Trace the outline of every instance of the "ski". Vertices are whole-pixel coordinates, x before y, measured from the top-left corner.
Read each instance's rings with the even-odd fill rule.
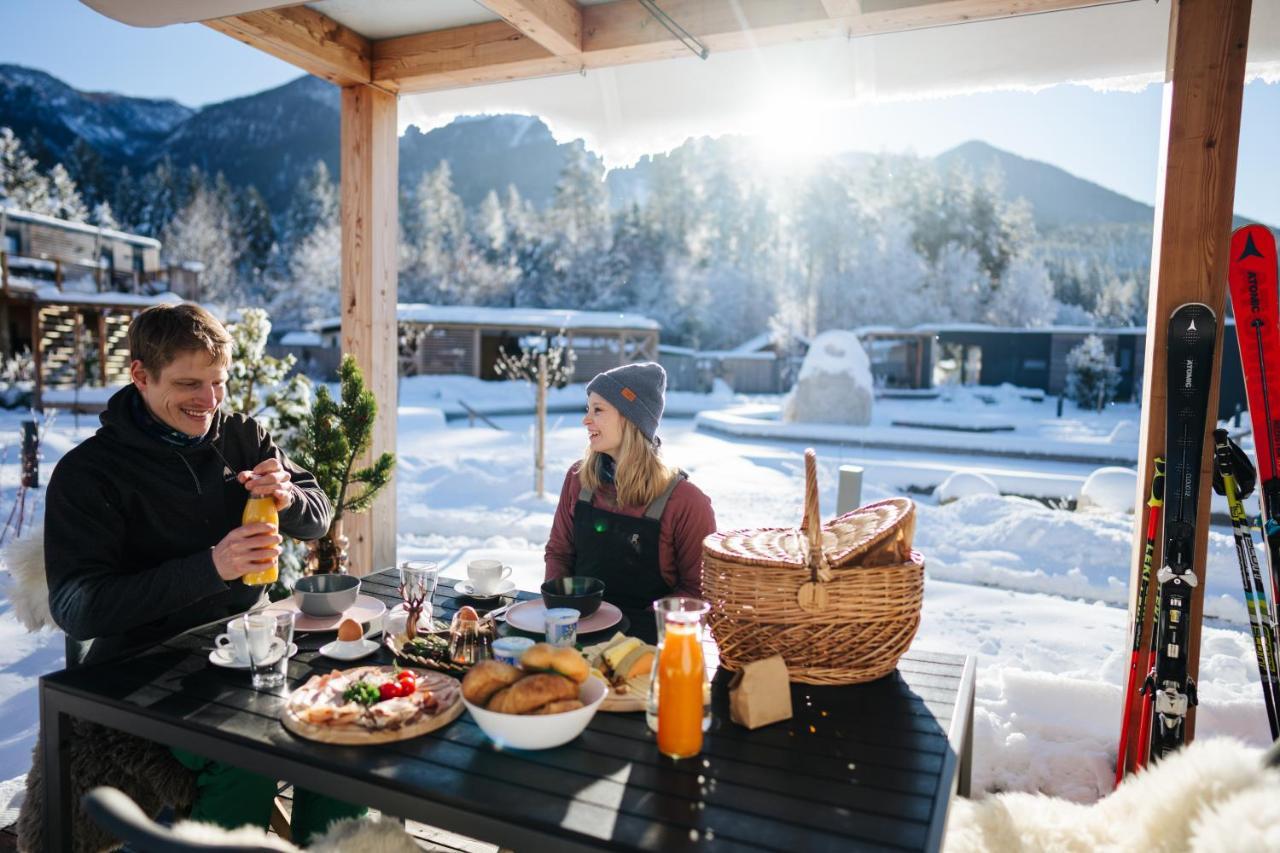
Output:
[[[1154,461],[1154,470],[1148,502],[1148,513],[1146,537],[1138,598],[1134,624],[1130,668],[1124,694],[1125,699],[1121,733],[1118,747],[1115,786],[1120,784],[1126,772],[1127,757],[1131,731],[1130,722],[1134,700],[1138,690],[1139,658],[1142,636],[1142,628],[1145,620],[1154,552],[1160,527],[1160,517],[1163,501],[1165,462],[1164,457],[1157,457]]]
[[[1280,597],[1276,574],[1280,571],[1280,412],[1280,329],[1280,297],[1277,290],[1277,255],[1275,239],[1269,229],[1258,224],[1236,229],[1232,238],[1229,271],[1229,283],[1249,412],[1253,430],[1261,503],[1263,535],[1271,584],[1261,583],[1262,602],[1265,606],[1269,594],[1273,636],[1279,634],[1276,609]],[[1280,648],[1272,645],[1272,656],[1280,655]]]
[[[1280,683],[1275,656],[1275,638],[1265,599],[1265,588],[1261,576],[1251,531],[1242,501],[1248,492],[1238,486],[1241,463],[1248,466],[1248,459],[1230,440],[1225,429],[1214,431],[1215,489],[1227,498],[1243,586],[1244,596],[1249,618],[1266,711],[1272,739],[1280,738],[1280,719],[1277,715]]]
[[[1157,761],[1178,749],[1184,743],[1187,709],[1197,703],[1195,684],[1187,672],[1187,639],[1193,625],[1192,594],[1203,578],[1193,565],[1200,482],[1217,325],[1213,310],[1199,302],[1179,306],[1169,320],[1167,346],[1166,478],[1162,565],[1157,574],[1160,614],[1154,672],[1150,685],[1153,708],[1150,741],[1150,758]]]

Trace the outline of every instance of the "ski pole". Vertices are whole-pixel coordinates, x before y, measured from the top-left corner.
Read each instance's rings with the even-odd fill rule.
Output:
[[[1235,462],[1227,431],[1220,428],[1214,432],[1215,443],[1214,453],[1216,466],[1222,482],[1222,491],[1228,501],[1246,605],[1255,648],[1255,652],[1272,740],[1280,737],[1280,719],[1277,715],[1280,683],[1277,673],[1275,654],[1275,637],[1266,602],[1266,593],[1244,509],[1236,487]]]
[[[1127,754],[1131,731],[1130,723],[1135,695],[1138,691],[1139,654],[1150,586],[1152,562],[1159,528],[1159,519],[1163,501],[1165,459],[1158,456],[1154,461],[1154,471],[1148,503],[1148,520],[1139,592],[1134,624],[1130,668],[1126,685],[1123,718],[1117,757],[1115,785],[1120,785],[1127,769]]]

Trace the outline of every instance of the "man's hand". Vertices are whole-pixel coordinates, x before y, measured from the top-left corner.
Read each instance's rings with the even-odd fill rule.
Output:
[[[273,497],[277,511],[283,511],[291,505],[294,495],[294,488],[291,484],[289,471],[283,469],[278,460],[273,457],[261,462],[250,471],[240,471],[236,477],[254,497]]]
[[[255,523],[235,528],[212,549],[213,560],[219,576],[223,581],[231,581],[253,571],[261,571],[271,560],[279,558],[282,538],[277,532],[275,526],[265,523]]]

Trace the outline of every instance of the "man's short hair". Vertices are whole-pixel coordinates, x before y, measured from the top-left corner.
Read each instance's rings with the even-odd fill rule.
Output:
[[[157,375],[183,352],[206,352],[216,364],[227,365],[230,361],[232,339],[220,321],[205,309],[195,304],[185,303],[174,305],[156,305],[144,310],[132,320],[128,333],[131,359],[141,362],[148,373]]]

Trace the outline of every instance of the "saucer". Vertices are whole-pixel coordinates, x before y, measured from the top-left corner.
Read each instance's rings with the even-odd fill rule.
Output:
[[[365,638],[348,643],[341,641],[334,641],[321,646],[317,649],[321,655],[337,660],[346,661],[353,661],[367,656],[377,651],[380,647],[378,642]]]
[[[225,668],[241,670],[246,670],[250,668],[250,664],[248,660],[241,661],[231,657],[224,647],[212,650],[208,656],[210,663]],[[288,657],[292,657],[298,653],[298,646],[294,643],[290,643],[288,650]]]
[[[263,609],[293,612],[297,614],[295,621],[295,631],[306,632],[315,632],[334,631],[344,619],[353,619],[362,624],[371,623],[386,611],[386,606],[381,600],[365,594],[359,594],[354,604],[342,613],[332,616],[317,617],[302,613],[295,598],[289,597],[272,603]]]
[[[542,599],[532,599],[512,606],[506,613],[504,618],[511,627],[530,633],[539,634],[544,633],[546,608]],[[619,608],[605,600],[596,612],[578,622],[577,631],[579,635],[608,629],[622,621],[623,615]]]
[[[464,579],[460,581],[453,587],[456,592],[467,597],[477,599],[494,599],[515,592],[517,588],[515,582],[508,578],[501,581],[494,593],[482,593],[476,590],[469,579]]]

